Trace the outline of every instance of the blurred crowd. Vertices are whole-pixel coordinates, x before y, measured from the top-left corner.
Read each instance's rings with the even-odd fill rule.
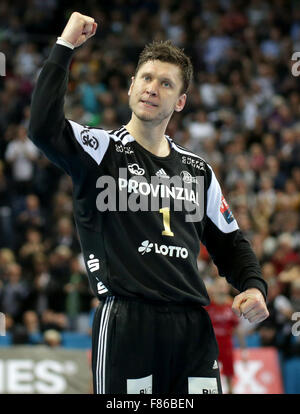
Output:
[[[263,346],[276,346],[286,358],[300,354],[300,337],[292,334],[293,315],[300,309],[300,81],[292,73],[293,53],[300,50],[300,1],[266,0],[235,1],[231,0],[144,0],[79,1],[37,0],[10,1],[2,0],[0,4],[0,50],[6,55],[6,76],[0,79],[0,309],[7,317],[7,329],[13,333],[15,343],[28,342],[35,332],[44,332],[48,329],[89,331],[88,317],[96,305],[89,288],[72,215],[72,184],[67,176],[49,162],[27,138],[31,95],[38,75],[43,64],[72,11],[77,11],[95,18],[98,23],[97,34],[75,52],[71,65],[68,90],[65,101],[65,116],[79,123],[113,130],[128,122],[130,115],[127,92],[139,53],[148,41],[169,39],[186,51],[193,61],[195,75],[185,109],[172,117],[167,132],[175,141],[200,155],[213,167],[240,227],[251,242],[262,267],[263,276],[269,285],[268,305],[271,317],[256,327],[244,325],[246,335],[257,330]],[[213,287],[218,273],[203,247],[198,261],[201,274],[210,291]]]

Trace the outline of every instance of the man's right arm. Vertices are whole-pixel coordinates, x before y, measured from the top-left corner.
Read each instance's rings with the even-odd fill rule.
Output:
[[[48,158],[71,175],[72,165],[76,166],[77,156],[77,151],[76,144],[73,139],[73,132],[69,122],[65,119],[64,112],[64,97],[67,90],[68,80],[68,72],[73,53],[72,45],[75,47],[79,46],[95,34],[97,26],[93,19],[75,12],[71,16],[58,42],[52,49],[50,55],[45,64],[40,74],[32,97],[30,122],[29,127],[29,137],[42,151]]]

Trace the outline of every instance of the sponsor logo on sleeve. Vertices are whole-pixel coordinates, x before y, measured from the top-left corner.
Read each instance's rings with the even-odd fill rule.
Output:
[[[87,261],[87,265],[90,271],[93,272],[94,272],[100,269],[100,263],[99,259],[95,258],[96,257],[92,254],[90,254],[89,257],[90,260]]]
[[[220,211],[228,224],[229,224],[234,221],[234,217],[230,208],[223,195],[222,194],[221,202]]]
[[[86,128],[82,130],[80,134],[81,138],[82,144],[91,148],[95,150],[97,150],[99,146],[99,141],[92,135],[90,129],[88,128]]]

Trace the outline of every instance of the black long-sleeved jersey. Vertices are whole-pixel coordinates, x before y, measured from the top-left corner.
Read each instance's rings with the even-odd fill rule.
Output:
[[[195,302],[205,306],[210,302],[206,289],[197,267],[197,261],[201,240],[207,248],[221,275],[239,291],[256,286],[266,298],[267,285],[261,276],[259,264],[248,242],[244,237],[223,196],[218,182],[211,168],[204,160],[175,143],[171,138],[166,136],[170,146],[170,154],[165,157],[158,157],[143,148],[129,133],[124,126],[114,132],[80,125],[73,121],[65,119],[63,107],[68,81],[68,69],[74,52],[70,49],[56,43],[40,74],[32,98],[29,136],[48,158],[70,175],[73,182],[74,215],[91,287],[99,299],[109,295],[141,298],[145,300],[182,303]],[[198,220],[188,220],[187,216],[192,216],[193,206],[198,212]]]

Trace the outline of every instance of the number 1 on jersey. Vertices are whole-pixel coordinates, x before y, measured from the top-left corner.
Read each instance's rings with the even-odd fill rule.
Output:
[[[171,231],[170,226],[170,210],[168,207],[164,207],[159,210],[159,212],[163,214],[163,220],[164,230],[162,231],[162,235],[167,236],[174,236],[174,233]]]

